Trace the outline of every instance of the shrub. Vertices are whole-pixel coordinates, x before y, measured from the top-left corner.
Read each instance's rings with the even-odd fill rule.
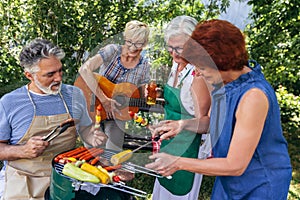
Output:
[[[281,118],[282,122],[283,130],[288,132],[289,133],[293,133],[300,128],[300,96],[296,96],[293,94],[288,92],[286,88],[282,86],[280,86],[276,91],[276,93],[280,107],[281,111]]]

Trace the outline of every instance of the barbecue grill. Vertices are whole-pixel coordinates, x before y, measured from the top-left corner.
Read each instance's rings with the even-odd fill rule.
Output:
[[[64,164],[54,162],[54,159],[52,162],[52,168],[51,181],[49,191],[49,198],[45,199],[58,200],[68,200],[79,199],[78,196],[83,190],[87,191],[91,193],[92,192],[95,199],[99,200],[99,196],[101,192],[107,194],[107,190],[113,195],[113,193],[117,194],[124,193],[123,196],[128,196],[123,199],[128,199],[131,195],[139,197],[146,198],[147,194],[146,192],[126,185],[126,182],[115,182],[107,184],[102,184],[100,183],[96,184],[88,182],[84,182],[74,179],[63,174],[62,171]],[[132,162],[124,162],[121,169],[131,173],[141,173],[157,177],[162,177],[154,171],[139,165]],[[118,152],[106,149],[101,155],[101,157],[109,161],[112,156]],[[116,199],[113,197],[111,198],[107,198],[114,200]],[[90,200],[94,198],[89,197]]]

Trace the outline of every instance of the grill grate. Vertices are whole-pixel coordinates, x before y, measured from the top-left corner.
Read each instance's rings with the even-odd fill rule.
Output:
[[[154,177],[162,178],[162,176],[156,173],[158,172],[155,171],[141,166],[130,162],[125,162],[123,163],[122,164],[122,169],[126,170],[133,173],[142,173],[147,174],[151,176],[156,176]],[[107,150],[106,149],[102,155],[101,153],[101,156],[109,161],[112,156],[116,154],[115,152]]]
[[[137,196],[144,198],[146,198],[147,193],[143,191],[126,185],[123,182],[117,183],[116,182],[107,184],[100,184],[102,183],[97,184],[84,182],[74,179],[63,174],[62,172],[64,165],[60,163],[54,163],[54,168],[58,174],[59,174],[70,181],[71,181],[75,191],[78,191],[82,185],[83,186],[90,185],[94,187],[107,187],[115,189],[132,195]],[[154,171],[130,162],[125,162],[123,163],[122,164],[122,169],[123,169],[132,173],[143,173],[152,176],[158,177],[162,177]],[[111,157],[115,154],[117,154],[114,152],[109,150],[105,150],[101,155],[101,156],[109,161]]]

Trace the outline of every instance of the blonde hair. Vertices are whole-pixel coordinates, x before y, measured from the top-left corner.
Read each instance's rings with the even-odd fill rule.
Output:
[[[138,20],[134,20],[129,22],[128,22],[125,27],[124,34],[124,38],[126,39],[131,38],[129,39],[134,38],[138,40],[143,40],[144,42],[144,46],[148,43],[150,30],[147,24],[139,21]]]

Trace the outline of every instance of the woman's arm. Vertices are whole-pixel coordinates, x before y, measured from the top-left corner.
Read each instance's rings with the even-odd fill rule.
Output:
[[[219,176],[238,176],[242,174],[248,166],[249,163],[252,158],[261,136],[269,107],[268,99],[262,91],[258,89],[251,89],[243,96],[238,106],[236,113],[236,122],[227,157],[223,158],[214,158],[203,160],[178,157],[165,154],[157,154],[150,156],[151,159],[155,159],[156,161],[145,166],[159,171],[162,175],[167,176],[172,174],[178,170],[185,170],[206,175]]]
[[[99,53],[95,55],[95,56],[91,58],[80,67],[79,72],[81,76],[86,83],[90,89],[96,96],[100,101],[105,110],[106,113],[108,118],[113,118],[114,113],[113,112],[118,109],[116,109],[116,104],[118,105],[116,101],[106,96],[99,86],[98,82],[94,76],[93,71],[97,69],[103,64],[103,60]]]
[[[105,100],[105,95],[99,86],[98,83],[93,74],[94,71],[99,68],[100,64],[101,66],[103,62],[101,55],[97,54],[95,56],[89,59],[80,67],[79,71],[80,75],[86,83],[90,89],[95,95],[96,93],[97,98],[102,102],[102,100]]]
[[[209,111],[211,103],[211,99],[210,92],[209,92],[207,84],[203,77],[199,76],[195,76],[192,83],[191,87],[191,91],[194,105],[195,113],[195,117],[199,119],[208,116]]]
[[[195,76],[192,83],[190,90],[191,90],[195,111],[195,118],[184,120],[169,120],[165,121],[152,128],[154,128],[152,133],[153,135],[162,134],[161,138],[164,139],[174,137],[178,134],[184,129],[202,134],[207,132],[209,125],[209,117],[208,115],[210,107],[211,101],[210,93],[207,85],[203,77]]]

